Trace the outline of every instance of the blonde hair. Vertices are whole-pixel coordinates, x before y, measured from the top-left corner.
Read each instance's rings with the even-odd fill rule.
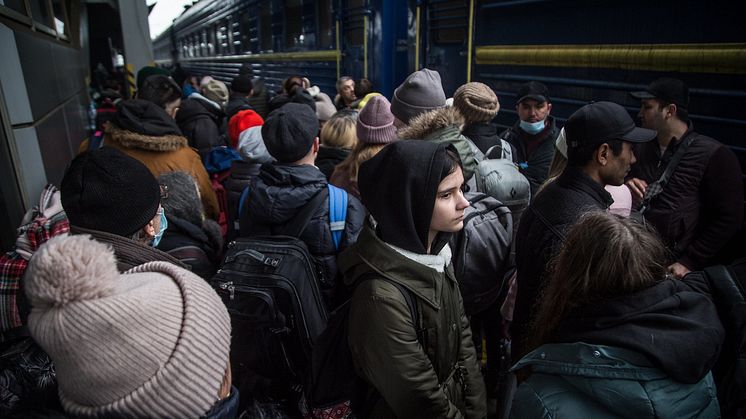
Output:
[[[343,114],[335,114],[325,123],[320,133],[320,140],[322,145],[336,148],[349,149],[354,148],[357,142],[356,127],[356,121],[353,117]]]
[[[386,144],[366,143],[358,141],[351,153],[346,159],[337,166],[337,169],[346,173],[351,181],[357,182],[359,167],[364,162],[375,156]]]

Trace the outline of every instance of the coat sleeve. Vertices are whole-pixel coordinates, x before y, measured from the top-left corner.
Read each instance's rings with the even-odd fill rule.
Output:
[[[350,308],[349,329],[348,341],[357,373],[367,382],[375,387],[398,418],[463,418],[457,407],[450,402],[438,382],[438,378],[430,361],[418,341],[409,309],[400,291],[393,285],[383,280],[372,279],[360,284],[354,293]]]
[[[361,202],[351,194],[348,193],[348,202],[347,215],[345,221],[345,228],[341,245],[340,246],[340,251],[350,246],[355,243],[364,223],[366,211]]]
[[[478,364],[469,321],[465,313],[462,296],[459,291],[458,298],[460,310],[461,326],[461,342],[459,354],[459,364],[466,369],[466,381],[465,396],[467,417],[473,419],[481,419],[487,417],[486,396],[486,391],[484,382]]]
[[[696,236],[678,262],[682,264],[691,270],[700,270],[709,264],[717,253],[738,230],[743,222],[743,209],[744,195],[741,169],[736,155],[726,146],[720,146],[718,150],[712,155],[704,174],[701,187],[703,207],[699,217]]]

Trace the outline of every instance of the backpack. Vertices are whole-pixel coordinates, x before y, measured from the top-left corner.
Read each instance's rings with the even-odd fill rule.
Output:
[[[359,417],[364,417],[363,411],[371,406],[365,406],[365,394],[368,387],[355,373],[351,352],[348,345],[348,322],[351,297],[332,313],[325,329],[318,338],[313,350],[305,385],[301,409],[306,419],[333,419],[354,418],[353,412]],[[376,276],[391,283],[403,294],[416,330],[417,339],[424,349],[424,330],[421,324],[417,301],[410,291],[398,283]],[[355,286],[366,280],[371,279],[372,275],[362,277],[356,282]]]
[[[331,225],[335,226],[333,233],[336,247],[341,243],[347,208],[347,194],[329,184],[316,194],[307,205],[284,226],[273,234],[238,238],[229,244],[222,265],[211,281],[226,305],[231,317],[232,325],[231,362],[234,384],[243,395],[276,399],[291,399],[297,396],[297,389],[301,386],[315,341],[327,324],[328,314],[319,284],[320,276],[318,269],[304,242],[298,238],[305,229],[315,211],[328,200]],[[249,194],[249,186],[244,190],[240,203],[241,210]],[[242,403],[249,402],[248,397]]]
[[[227,192],[222,184],[230,175],[230,169],[233,161],[242,159],[236,150],[226,147],[215,147],[206,155],[204,163],[206,170],[210,176],[212,189],[215,193],[217,199],[219,211],[218,222],[221,228],[222,237],[225,238],[229,229],[229,209]]]
[[[514,270],[515,264],[513,253],[513,223],[510,210],[505,204],[483,193],[467,193],[466,197],[470,205],[465,212],[463,229],[453,237],[451,244],[453,251],[453,268],[464,302],[465,312],[469,315],[481,312],[495,302],[500,295],[505,293],[507,281]]]
[[[510,146],[505,140],[500,140],[503,142],[501,146],[495,145],[485,154],[489,157],[480,161],[475,172],[475,176],[477,191],[484,193],[508,206],[512,214],[513,222],[516,230],[522,214],[529,204],[531,195],[530,184],[527,178],[521,173],[512,160],[512,150]],[[500,158],[489,158],[495,156]]]

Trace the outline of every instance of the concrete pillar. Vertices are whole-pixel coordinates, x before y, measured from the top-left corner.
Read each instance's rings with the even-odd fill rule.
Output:
[[[148,19],[148,8],[145,0],[118,0],[124,47],[126,77],[130,98],[136,89],[135,80],[135,75],[142,67],[153,65],[154,61],[153,57],[152,44],[150,37]]]

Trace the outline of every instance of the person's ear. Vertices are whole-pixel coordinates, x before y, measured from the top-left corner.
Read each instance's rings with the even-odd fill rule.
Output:
[[[673,104],[668,105],[666,111],[665,117],[670,118],[676,115],[678,110],[677,105],[672,103]]]
[[[314,142],[312,148],[314,153],[318,153],[320,146],[320,141],[319,137],[314,138]]]
[[[155,219],[151,219],[143,228],[143,231],[145,235],[148,239],[152,239],[155,237],[156,233],[155,223]]]
[[[609,145],[606,143],[604,143],[600,146],[599,146],[596,152],[596,160],[601,166],[605,166],[608,162],[608,158],[609,154],[611,151]]]
[[[547,103],[547,114],[550,114],[552,109],[552,105],[551,103]]]

